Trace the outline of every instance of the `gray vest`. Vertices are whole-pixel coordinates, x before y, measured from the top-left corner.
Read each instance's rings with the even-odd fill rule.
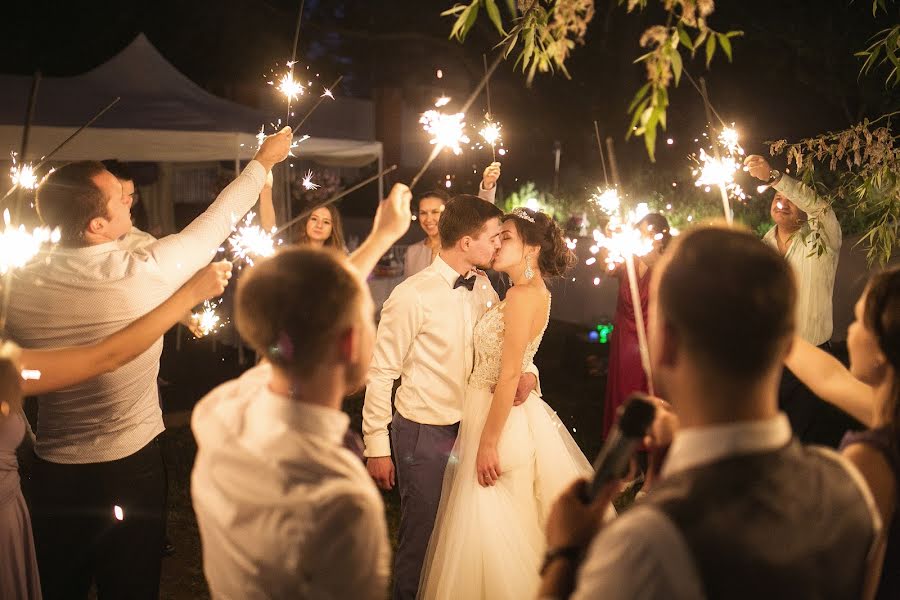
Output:
[[[820,449],[805,448],[793,442],[783,448],[773,451],[727,458],[714,463],[676,473],[663,479],[646,499],[647,504],[661,510],[675,524],[689,548],[708,599],[851,599],[860,597],[867,559],[874,537],[872,518],[862,493],[841,464]]]

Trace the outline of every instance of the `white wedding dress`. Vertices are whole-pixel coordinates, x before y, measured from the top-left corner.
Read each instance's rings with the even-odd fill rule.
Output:
[[[438,599],[493,600],[535,598],[539,584],[539,570],[545,547],[544,523],[555,498],[577,477],[589,477],[592,473],[591,466],[555,412],[534,392],[521,406],[512,409],[498,444],[501,477],[493,487],[483,487],[478,484],[475,464],[482,430],[492,402],[492,390],[499,377],[503,336],[505,302],[501,302],[483,316],[474,329],[475,362],[466,391],[458,437],[449,460],[444,479],[441,498],[421,577],[418,597],[427,600]],[[531,363],[546,329],[546,323],[540,334],[526,347],[523,369]]]

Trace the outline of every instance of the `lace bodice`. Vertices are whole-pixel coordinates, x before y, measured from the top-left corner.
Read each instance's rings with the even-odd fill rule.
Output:
[[[474,346],[475,350],[474,367],[469,379],[469,384],[475,387],[484,388],[490,388],[496,385],[500,375],[502,348],[505,326],[504,311],[506,300],[499,303],[481,317],[474,330]],[[547,319],[539,334],[526,346],[522,361],[522,370],[529,366],[538,350],[549,321],[550,306],[548,297]]]

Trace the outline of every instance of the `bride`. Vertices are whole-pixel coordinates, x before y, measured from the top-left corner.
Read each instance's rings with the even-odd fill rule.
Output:
[[[522,405],[513,407],[514,393],[524,365],[530,364],[538,349],[549,320],[551,297],[543,278],[564,275],[576,259],[568,249],[558,225],[544,213],[518,208],[503,218],[502,243],[492,267],[508,274],[514,285],[504,300],[485,313],[474,329],[475,362],[466,390],[459,433],[445,474],[439,508],[419,586],[420,599],[493,599],[534,597],[538,591],[540,562],[545,548],[543,524],[556,496],[577,477],[589,477],[592,468],[554,411],[534,392]]]

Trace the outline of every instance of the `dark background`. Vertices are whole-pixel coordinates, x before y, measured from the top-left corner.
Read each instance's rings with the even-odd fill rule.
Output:
[[[720,0],[709,22],[716,31],[744,30],[745,36],[734,39],[734,63],[729,65],[720,50],[707,73],[702,52],[684,66],[695,76],[706,75],[713,103],[727,121],[737,121],[747,152],[765,152],[764,141],[781,138],[795,139],[841,128],[898,107],[899,91],[884,89],[885,70],[859,80],[860,59],[853,57],[874,33],[897,22],[900,4],[888,1],[889,14],[872,15],[871,0]],[[0,26],[0,72],[28,74],[39,68],[45,75],[72,75],[86,71],[115,55],[141,31],[182,72],[211,92],[240,101],[255,102],[272,66],[288,60],[299,0],[163,0],[151,2],[6,2]],[[598,119],[603,133],[617,138],[623,177],[640,174],[650,166],[641,138],[624,142],[629,100],[644,80],[644,68],[632,62],[642,51],[637,42],[645,27],[665,20],[653,1],[647,12],[630,14],[615,0],[600,0],[584,46],[574,49],[568,67],[572,77],[539,75],[530,90],[508,60],[492,79],[493,111],[504,124],[505,145],[512,151],[504,160],[504,182],[526,177],[546,186],[553,180],[553,142],[562,144],[562,186],[577,187],[600,173],[591,120]],[[482,55],[500,39],[483,15],[464,46],[446,39],[453,21],[439,16],[452,2],[424,0],[306,0],[298,55],[321,72],[323,81],[343,73],[342,95],[376,99],[384,88],[401,88],[407,103],[428,108],[432,98],[421,91],[423,85],[435,85],[435,69],[444,68],[447,86],[455,86],[461,96],[482,74]],[[683,169],[705,120],[699,96],[684,79],[671,94],[668,132],[661,135],[656,170]],[[478,155],[469,162],[483,166],[487,157]]]

